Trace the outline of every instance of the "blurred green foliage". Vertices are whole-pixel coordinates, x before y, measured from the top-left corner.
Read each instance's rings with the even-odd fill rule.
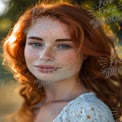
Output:
[[[30,6],[34,5],[38,0],[9,0],[9,2],[6,2],[7,9],[8,11],[4,13],[1,17],[0,15],[0,40],[2,40],[6,35],[10,29],[14,24],[22,13]],[[5,1],[3,0],[2,0],[3,2]]]

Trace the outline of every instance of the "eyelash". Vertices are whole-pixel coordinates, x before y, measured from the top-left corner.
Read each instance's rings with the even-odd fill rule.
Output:
[[[35,48],[35,47],[39,47],[43,45],[40,43],[33,42],[28,44],[30,45]]]
[[[67,44],[60,44],[55,48],[66,49],[72,48],[73,47]],[[34,48],[38,47],[42,47],[45,46],[40,43],[33,42],[28,44],[30,45]]]
[[[57,46],[62,48],[60,49],[65,49],[63,48],[67,49],[72,48],[70,45],[66,44],[61,44]]]

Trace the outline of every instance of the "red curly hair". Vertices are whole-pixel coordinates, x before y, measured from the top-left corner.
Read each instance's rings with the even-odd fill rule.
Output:
[[[96,93],[97,96],[103,101],[112,109],[120,106],[120,102],[122,102],[120,98],[120,90],[122,81],[122,77],[119,73],[118,76],[112,76],[107,80],[101,71],[102,68],[99,62],[99,58],[104,57],[109,63],[112,50],[116,51],[113,43],[111,39],[106,35],[101,27],[94,29],[92,25],[90,24],[90,20],[94,18],[90,16],[88,11],[81,7],[67,3],[55,3],[49,4],[38,4],[25,12],[19,19],[13,28],[4,41],[3,45],[4,51],[4,65],[8,66],[13,73],[16,80],[22,83],[22,87],[20,91],[21,96],[24,98],[24,102],[21,108],[12,118],[15,122],[33,122],[36,115],[34,113],[35,106],[45,98],[45,95],[43,87],[39,89],[35,83],[36,78],[34,77],[28,69],[25,61],[24,52],[25,44],[26,40],[26,36],[28,29],[35,22],[36,18],[40,18],[43,16],[50,16],[50,18],[55,19],[64,23],[68,25],[70,29],[71,38],[73,39],[78,48],[79,53],[83,53],[83,54],[87,55],[87,59],[85,60],[79,73],[79,77],[83,80],[82,81],[86,88]],[[119,59],[115,52],[115,57],[118,61]],[[121,64],[117,64],[118,68]]]

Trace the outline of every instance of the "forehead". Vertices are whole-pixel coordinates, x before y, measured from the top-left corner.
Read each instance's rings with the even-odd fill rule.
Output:
[[[40,17],[42,18],[38,18],[35,20],[34,21],[30,27],[29,28],[27,32],[27,37],[30,36],[37,36],[42,35],[40,36],[45,35],[49,35],[49,34],[53,36],[60,36],[58,35],[65,36],[70,36],[68,25],[67,25],[63,23],[58,20],[48,17]]]

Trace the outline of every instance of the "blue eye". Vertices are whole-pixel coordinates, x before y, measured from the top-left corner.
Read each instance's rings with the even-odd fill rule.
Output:
[[[57,47],[63,49],[67,49],[71,48],[71,46],[64,44],[60,45]]]
[[[42,47],[43,45],[39,43],[34,43],[36,42],[28,44],[31,45],[33,47]]]

